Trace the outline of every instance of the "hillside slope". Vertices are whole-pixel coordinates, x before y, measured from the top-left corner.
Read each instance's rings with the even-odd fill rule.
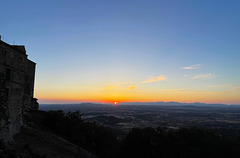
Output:
[[[55,135],[48,132],[28,127],[21,127],[21,132],[14,137],[15,142],[14,148],[16,151],[18,156],[27,158],[30,157],[35,157],[54,158],[77,158],[75,157],[84,158],[95,158],[97,157],[78,146],[77,146]]]

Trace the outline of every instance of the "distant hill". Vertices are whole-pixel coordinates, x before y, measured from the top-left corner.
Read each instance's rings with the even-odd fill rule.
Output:
[[[77,104],[41,104],[39,107],[40,110],[45,110],[43,111],[52,110],[61,110],[65,112],[72,111],[77,111],[83,109],[83,110],[87,108],[87,109],[90,108],[100,108],[113,107],[113,105],[112,104],[108,104],[92,103],[81,103]]]
[[[169,102],[158,101],[156,102],[123,102],[118,104],[121,105],[156,105],[171,106],[209,106],[213,107],[214,105],[214,107],[219,106],[231,106],[228,104],[210,104],[197,102],[193,103],[187,103],[173,102],[175,101]],[[234,106],[236,106],[235,104]],[[239,104],[238,106],[240,106]]]
[[[124,106],[128,105],[135,106],[143,106],[141,105],[148,106],[189,106],[206,107],[240,107],[240,105],[219,104],[211,104],[195,102],[196,103],[189,103],[171,102],[167,102],[160,101],[156,102],[121,102],[116,106]],[[74,104],[40,104],[40,110],[58,110],[60,109],[64,111],[69,111],[67,110],[71,109],[71,111],[75,109],[75,110],[79,110],[79,108],[91,108],[89,107],[96,108],[101,108],[112,107],[115,105],[111,104],[92,103],[78,103]]]

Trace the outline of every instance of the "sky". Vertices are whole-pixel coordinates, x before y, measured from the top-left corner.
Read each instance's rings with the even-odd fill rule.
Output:
[[[91,102],[111,103],[116,102],[148,102],[163,101],[215,103],[234,104],[240,104],[240,1],[204,0],[199,1],[185,0],[69,0],[44,0],[40,1],[26,0],[2,0],[0,7],[0,33],[2,40],[10,44],[25,45],[29,59],[37,63],[35,85],[35,97],[39,99],[39,103],[68,103]]]

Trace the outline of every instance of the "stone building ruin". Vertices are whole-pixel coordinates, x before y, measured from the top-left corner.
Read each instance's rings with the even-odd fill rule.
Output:
[[[26,53],[25,46],[19,45],[11,45],[6,43],[2,41],[0,35],[0,139],[7,141],[11,140],[13,135],[17,134],[20,130],[20,128],[23,123],[23,115],[27,113],[32,110],[38,110],[38,105],[37,100],[34,96],[34,85],[35,71],[36,63],[35,63],[28,59],[28,55]]]

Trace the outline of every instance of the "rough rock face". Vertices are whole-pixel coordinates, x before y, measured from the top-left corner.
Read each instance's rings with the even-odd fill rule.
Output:
[[[33,98],[34,87],[35,69],[36,64],[28,59],[25,48],[26,47],[22,46],[10,45],[0,40],[0,112],[0,139],[3,139],[4,141],[8,141],[12,139],[12,136],[18,133],[23,122],[23,115],[28,112],[32,110],[37,110],[38,106],[37,99]]]

